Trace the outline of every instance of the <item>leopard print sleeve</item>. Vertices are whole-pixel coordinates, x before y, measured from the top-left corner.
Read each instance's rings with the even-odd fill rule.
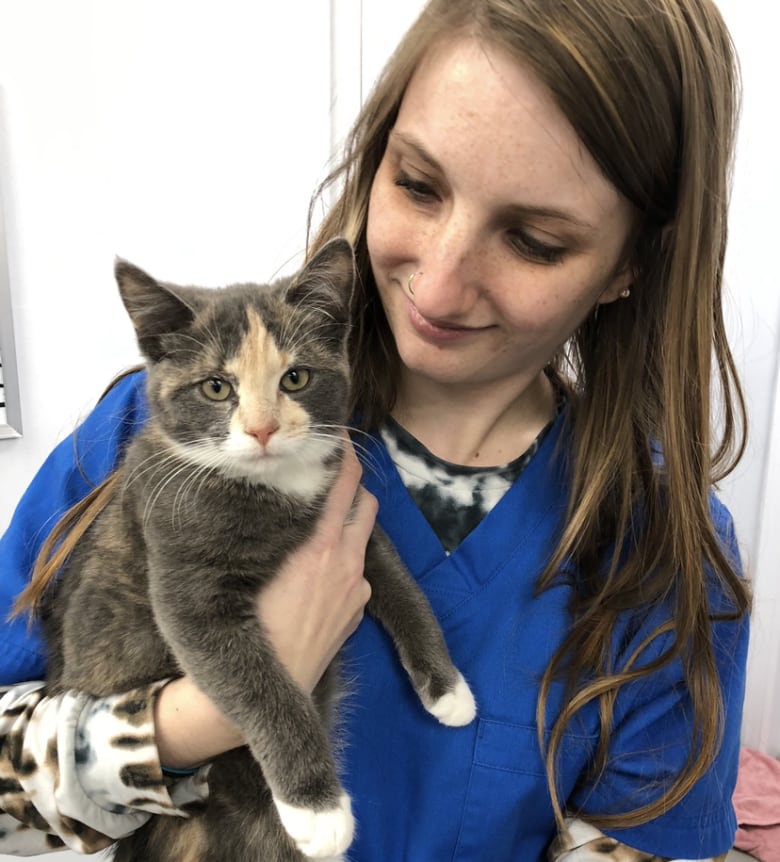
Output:
[[[203,805],[207,794],[206,769],[174,783],[163,774],[154,740],[153,709],[155,698],[163,682],[122,694],[101,699],[68,692],[54,697],[44,697],[43,683],[28,683],[0,691],[0,852],[27,855],[66,846],[85,854],[107,847],[112,841],[137,829],[153,814],[187,816],[187,812]]]
[[[581,820],[571,819],[566,821],[566,830],[558,835],[548,851],[548,862],[693,862],[693,860],[669,859],[631,848],[607,836],[591,825]],[[726,854],[717,857],[701,860],[697,862],[724,862]]]

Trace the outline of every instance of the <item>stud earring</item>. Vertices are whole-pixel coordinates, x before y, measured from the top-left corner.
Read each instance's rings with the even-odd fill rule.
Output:
[[[627,299],[630,295],[631,292],[629,288],[625,288],[625,289],[621,291],[620,296],[623,299]]]
[[[410,296],[415,297],[415,292],[413,286],[413,282],[416,277],[424,275],[422,272],[413,272],[408,276],[407,286]]]

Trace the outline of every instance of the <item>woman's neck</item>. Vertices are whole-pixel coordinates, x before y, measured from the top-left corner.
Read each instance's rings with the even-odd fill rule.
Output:
[[[443,386],[418,379],[405,379],[392,415],[394,419],[436,456],[452,463],[468,466],[497,466],[510,462],[522,454],[554,416],[556,398],[553,385],[545,374],[540,372],[531,382],[521,387],[515,380],[500,386],[472,387],[466,388]]]

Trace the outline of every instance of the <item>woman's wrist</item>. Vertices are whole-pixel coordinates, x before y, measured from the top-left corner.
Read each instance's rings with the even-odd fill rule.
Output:
[[[198,766],[231,749],[243,745],[243,740],[237,728],[188,677],[182,677],[165,685],[157,695],[154,711],[156,741],[161,764],[169,770],[182,770]]]

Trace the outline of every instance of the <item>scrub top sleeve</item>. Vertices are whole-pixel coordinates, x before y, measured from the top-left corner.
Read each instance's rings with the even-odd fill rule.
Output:
[[[624,811],[660,799],[684,764],[692,739],[690,702],[679,661],[673,663],[647,678],[624,686],[617,699],[607,767],[599,779],[582,788],[571,801],[574,811],[586,821],[600,814]],[[723,701],[723,739],[712,766],[681,801],[647,824],[627,829],[610,828],[604,831],[624,844],[670,859],[708,859],[731,849],[737,825],[731,800],[737,777],[749,631],[748,619],[713,621],[712,636]],[[734,528],[726,510],[716,504],[713,509],[715,523],[727,553],[731,555],[737,571],[741,572]],[[710,606],[717,612],[729,610],[722,592],[713,583]],[[651,660],[669,644],[662,636],[648,650],[647,661]],[[635,643],[660,622],[658,618],[650,619]]]
[[[40,631],[35,623],[30,629],[25,618],[18,617],[9,622],[5,622],[16,597],[27,584],[36,558],[44,541],[61,516],[95,487],[115,468],[127,442],[146,422],[148,415],[145,393],[145,372],[128,374],[114,385],[74,433],[59,444],[48,457],[21,498],[7,530],[0,540],[0,618],[4,621],[0,628],[0,684],[43,678],[45,669]]]
[[[566,822],[566,830],[560,833],[551,846],[547,856],[548,862],[603,862],[608,859],[619,859],[623,862],[643,862],[649,858],[645,852],[614,841],[590,824],[570,817]],[[698,862],[717,862],[713,857],[706,859],[698,860]],[[667,862],[687,862],[679,859]]]

